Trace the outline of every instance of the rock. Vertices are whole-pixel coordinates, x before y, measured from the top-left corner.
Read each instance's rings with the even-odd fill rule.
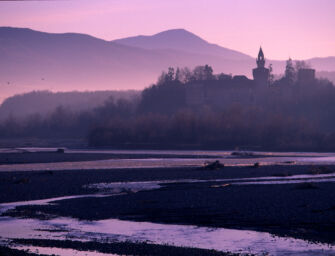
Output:
[[[256,168],[257,168],[261,165],[259,164],[261,163],[258,162],[254,163],[253,167]]]
[[[235,151],[230,154],[233,156],[237,156],[246,157],[250,157],[254,156],[254,153],[250,152],[242,151]]]
[[[209,162],[205,163],[204,167],[202,167],[206,170],[216,170],[220,169],[224,167],[224,164],[220,163],[221,162],[217,160],[213,162]]]
[[[55,151],[58,153],[64,153],[65,152],[64,148],[59,148]]]

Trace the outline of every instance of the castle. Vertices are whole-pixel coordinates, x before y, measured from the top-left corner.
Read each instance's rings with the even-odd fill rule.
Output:
[[[234,76],[224,75],[219,79],[205,85],[201,80],[194,83],[186,88],[186,105],[191,106],[199,106],[208,104],[220,107],[224,107],[233,103],[241,103],[245,105],[252,105],[257,101],[257,97],[261,97],[262,93],[268,88],[270,88],[269,77],[270,79],[270,70],[264,66],[266,62],[261,46],[256,61],[257,67],[252,70],[253,80],[250,79],[245,76],[241,75]],[[315,70],[305,68],[298,71],[298,84],[308,84],[315,80]]]

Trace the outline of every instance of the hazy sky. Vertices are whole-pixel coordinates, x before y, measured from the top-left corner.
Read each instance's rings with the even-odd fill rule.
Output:
[[[290,56],[295,59],[300,59],[318,56],[335,56],[335,0],[216,0],[86,0],[55,0],[53,1],[0,1],[0,26],[28,27],[38,30],[50,32],[77,32],[90,34],[97,37],[109,40],[141,34],[150,35],[165,30],[175,28],[184,28],[200,36],[210,42],[255,56],[261,43],[267,58],[276,59],[286,59]]]

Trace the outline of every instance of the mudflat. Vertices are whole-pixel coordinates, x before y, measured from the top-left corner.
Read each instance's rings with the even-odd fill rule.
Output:
[[[279,166],[241,167],[227,167],[217,170],[206,170],[202,168],[162,168],[107,170],[90,170],[15,172],[6,172],[0,173],[0,203],[49,198],[74,195],[84,195],[100,192],[95,188],[86,186],[99,183],[154,181],[161,186],[155,189],[135,192],[125,189],[121,195],[97,198],[87,197],[73,199],[61,200],[49,205],[42,205],[20,206],[5,213],[5,215],[19,217],[42,218],[53,215],[70,217],[86,220],[99,220],[111,218],[126,220],[176,224],[189,224],[210,227],[223,227],[264,231],[279,235],[305,239],[321,242],[334,243],[335,235],[335,195],[334,182],[305,182],[282,184],[239,184],[234,180],[253,178],[263,179],[267,177],[286,179],[295,175],[307,174],[311,175],[330,174],[335,171],[335,166],[305,166],[299,165]]]

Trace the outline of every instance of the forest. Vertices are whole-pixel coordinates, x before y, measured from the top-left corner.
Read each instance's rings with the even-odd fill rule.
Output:
[[[257,99],[251,104],[244,104],[247,100],[243,98],[239,101],[228,101],[225,107],[218,107],[208,102],[199,106],[190,106],[186,104],[185,93],[188,87],[200,82],[205,86],[223,86],[234,79],[230,74],[214,74],[210,65],[199,66],[192,70],[185,68],[170,68],[161,74],[156,83],[143,90],[140,96],[136,97],[114,99],[112,95],[101,105],[90,109],[73,111],[63,106],[58,107],[48,115],[33,114],[21,119],[11,116],[0,123],[0,137],[8,139],[13,138],[36,138],[53,139],[76,138],[84,139],[89,147],[152,149],[227,149],[270,150],[335,151],[335,86],[327,80],[318,79],[308,84],[302,84],[297,82],[297,74],[299,69],[305,67],[305,64],[288,60],[285,74],[276,80],[271,76],[269,87],[252,91]]]

